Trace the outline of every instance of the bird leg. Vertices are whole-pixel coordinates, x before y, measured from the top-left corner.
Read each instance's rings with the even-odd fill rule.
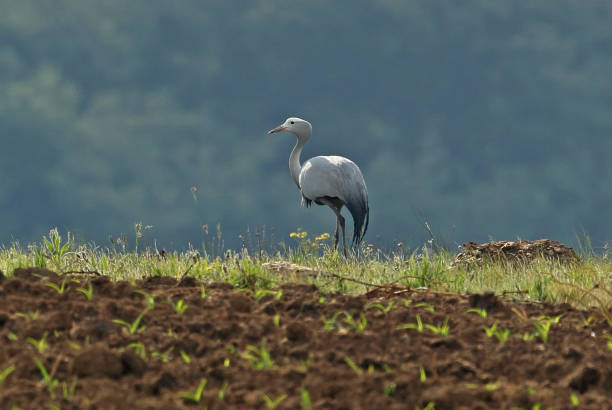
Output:
[[[344,204],[337,198],[321,197],[317,198],[316,202],[330,207],[337,217],[336,228],[334,236],[334,249],[336,250],[338,246],[339,232],[339,226],[342,230],[343,241],[344,249],[344,254],[347,258],[347,252],[345,232],[345,218],[341,214],[341,209]]]

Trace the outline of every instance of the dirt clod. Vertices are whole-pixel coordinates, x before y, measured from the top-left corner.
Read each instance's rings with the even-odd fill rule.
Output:
[[[74,373],[80,377],[97,376],[103,376],[113,378],[118,378],[123,372],[123,366],[121,358],[111,351],[103,347],[93,347],[82,352],[76,355],[74,359]]]

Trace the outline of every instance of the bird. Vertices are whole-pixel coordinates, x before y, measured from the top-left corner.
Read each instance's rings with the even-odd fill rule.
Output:
[[[300,164],[300,158],[302,150],[312,133],[312,126],[308,121],[295,117],[290,117],[282,124],[275,128],[268,131],[269,134],[285,131],[292,133],[298,138],[289,158],[289,167],[291,175],[301,193],[302,204],[309,208],[313,203],[328,206],[336,214],[336,226],[333,244],[335,251],[338,247],[339,236],[339,226],[342,232],[344,254],[347,258],[347,249],[345,231],[345,219],[340,212],[345,205],[353,217],[354,227],[352,242],[352,249],[361,243],[369,225],[369,208],[367,187],[360,168],[350,159],[340,156],[316,156]]]

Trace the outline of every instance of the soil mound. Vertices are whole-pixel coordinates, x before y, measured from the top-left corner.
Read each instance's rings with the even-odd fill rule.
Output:
[[[517,241],[497,241],[479,244],[472,242],[468,242],[463,245],[463,251],[456,256],[454,264],[479,264],[485,261],[492,261],[528,262],[538,257],[542,257],[564,263],[570,263],[580,261],[578,254],[572,248],[555,241],[547,239],[541,239],[534,241],[521,240]]]

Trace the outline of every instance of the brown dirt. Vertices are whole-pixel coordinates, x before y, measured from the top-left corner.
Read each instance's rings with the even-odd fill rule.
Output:
[[[454,262],[456,264],[478,264],[488,260],[501,260],[513,262],[527,262],[539,257],[555,260],[565,263],[570,263],[579,261],[580,259],[578,255],[572,248],[555,241],[547,239],[540,239],[535,241],[520,240],[518,241],[497,241],[479,244],[472,242],[468,242],[463,245],[464,250],[458,254]]]
[[[323,295],[313,286],[292,284],[281,286],[282,298],[267,295],[256,301],[252,294],[221,283],[206,284],[207,298],[201,298],[200,283],[189,276],[179,283],[170,278],[154,277],[133,283],[109,281],[106,277],[92,277],[93,297],[91,301],[75,289],[86,284],[87,277],[67,279],[68,290],[60,295],[46,283],[60,284],[62,279],[49,270],[21,269],[14,271],[14,278],[0,278],[0,373],[14,364],[15,368],[0,384],[0,408],[47,408],[53,404],[65,409],[196,408],[196,404],[180,397],[181,392],[194,392],[203,377],[208,380],[197,408],[266,408],[263,393],[274,399],[286,395],[278,408],[300,408],[302,388],[309,392],[312,408],[356,409],[425,407],[431,401],[437,409],[464,408],[531,408],[537,403],[557,409],[572,407],[571,394],[579,399],[579,409],[612,409],[612,351],[607,347],[604,335],[611,331],[596,310],[582,312],[569,306],[514,302],[491,295],[458,295],[400,289],[378,290],[359,296]],[[256,370],[244,355],[250,345],[260,348],[264,342],[275,365],[265,370]],[[141,318],[145,329],[130,335],[114,318],[132,322],[146,307],[146,299],[134,290],[143,290],[155,297],[155,306]],[[417,314],[424,324],[442,324],[447,317],[451,334],[442,338],[430,330],[397,329],[398,325],[417,322]],[[530,338],[541,315],[562,316],[558,324],[552,324],[546,344],[538,337]],[[356,322],[362,313],[368,321],[364,331],[357,332],[342,313],[328,332],[321,321],[343,311],[350,313]],[[52,398],[33,359],[38,358],[58,384]],[[510,329],[513,333],[504,345],[482,329],[495,323],[500,330]],[[166,302],[183,300],[189,308],[180,315]],[[45,337],[49,347],[40,353],[31,342]],[[487,309],[487,318],[465,311],[470,308]],[[147,357],[140,357],[137,343],[142,343]],[[69,389],[73,379],[77,384],[72,398]],[[379,309],[393,302],[392,308],[386,313]],[[180,352],[189,356],[190,363],[185,362]],[[358,368],[353,371],[347,358]],[[223,400],[218,396],[225,385]]]

